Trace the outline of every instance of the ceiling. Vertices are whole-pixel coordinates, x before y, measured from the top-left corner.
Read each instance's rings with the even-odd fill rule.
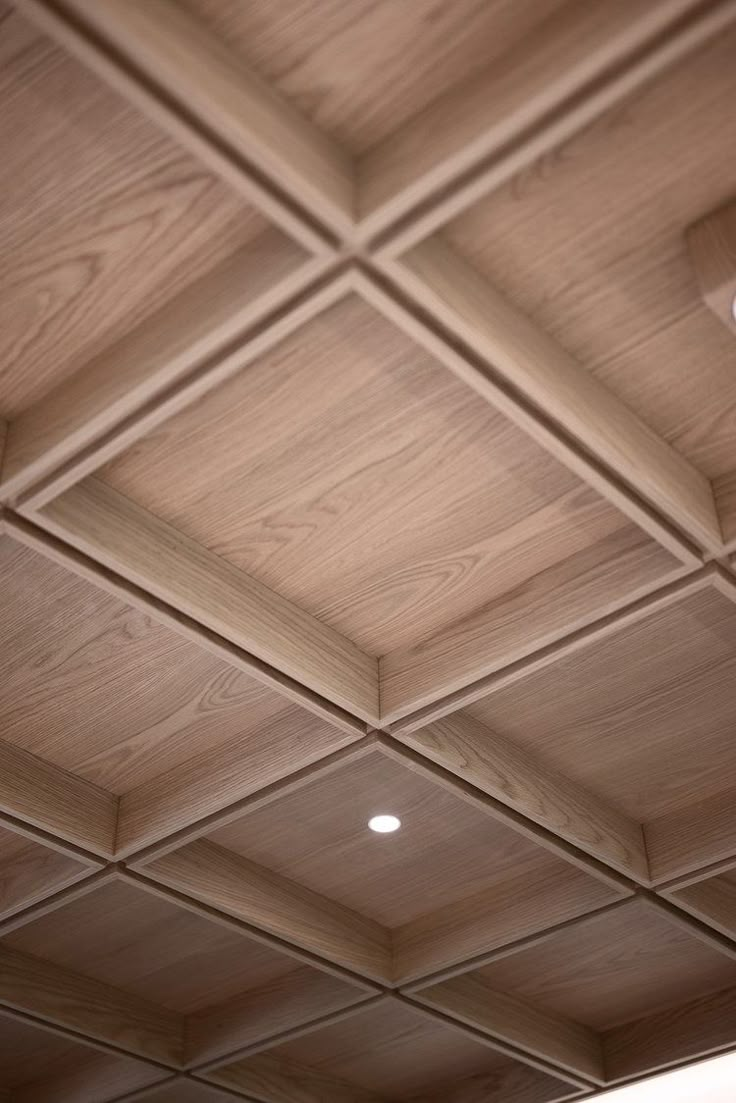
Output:
[[[556,1103],[584,1098],[736,1046],[736,328],[727,315],[736,285],[736,2],[732,0],[412,0],[0,0],[0,859],[0,1103]],[[376,836],[366,825],[378,813],[400,816],[399,832]]]

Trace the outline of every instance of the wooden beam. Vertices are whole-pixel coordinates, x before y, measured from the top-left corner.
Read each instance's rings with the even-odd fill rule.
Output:
[[[9,933],[82,897],[117,879],[119,874],[115,866],[107,865],[91,872],[87,869],[87,876],[70,885],[58,889],[41,900],[0,921],[0,938]]]
[[[667,897],[678,907],[717,930],[730,939],[736,939],[736,882],[718,876],[714,876],[684,888],[668,893]]]
[[[706,477],[640,420],[629,408],[439,238],[435,237],[410,252],[392,269],[404,289],[452,333],[461,340],[536,409],[598,461],[637,496],[703,549],[715,555],[722,553],[723,543],[711,485]],[[467,370],[464,377],[483,397],[490,397],[485,371]]]
[[[4,920],[37,904],[60,891],[75,885],[81,880],[89,877],[92,871],[88,864],[84,864],[68,855],[29,840],[22,844],[18,838],[18,847],[0,856],[0,931]]]
[[[171,1073],[140,1061],[136,1058],[119,1056],[87,1047],[74,1067],[65,1069],[62,1078],[55,1074],[49,1077],[45,1076],[8,1095],[8,1103],[130,1103],[152,1097],[166,1083],[173,1081]],[[4,1097],[0,1093],[0,1103]]]
[[[285,732],[283,717],[277,716],[248,736],[247,756],[240,737],[220,747],[215,754],[205,749],[179,766],[155,777],[120,797],[115,856],[123,858],[162,839],[175,835],[169,846],[173,848],[196,837],[231,819],[251,803],[247,798],[284,780],[288,783],[294,774],[321,766],[323,759],[344,761],[361,734],[329,728],[319,719],[307,714],[292,717]]]
[[[313,1024],[337,1021],[362,1009],[364,1004],[381,998],[359,990],[328,974],[310,967],[300,966],[284,976],[218,1005],[208,1007],[185,1018],[186,1064],[188,1068],[202,1068],[227,1056],[228,1061],[238,1059],[246,1052],[265,1045],[267,1041],[286,1034],[290,1037]]]
[[[147,864],[144,871],[146,876],[183,892],[217,909],[365,977],[384,983],[391,983],[392,960],[389,933],[378,924],[247,859],[206,841],[198,841]]]
[[[687,231],[686,237],[691,259],[705,303],[720,321],[736,334],[736,199],[702,219]]]
[[[147,1001],[90,978],[2,945],[0,949],[0,1005],[22,1011],[45,1021],[110,1044],[121,1051],[141,1056],[168,1066],[179,1067],[183,1058],[183,1021],[179,1016]]]
[[[736,855],[736,803],[733,790],[727,790],[704,801],[697,802],[659,817],[643,825],[652,881],[656,884],[665,883]]]
[[[726,576],[720,567],[711,563],[697,571],[669,583],[582,628],[574,630],[559,640],[530,654],[391,724],[391,731],[395,738],[402,733],[412,732],[506,688],[531,675],[584,650],[588,647],[661,611],[711,586],[721,587]]]
[[[377,662],[331,628],[97,480],[89,478],[50,503],[38,518],[51,532],[200,623],[364,720],[376,723],[378,711]]]
[[[189,286],[16,418],[10,427],[0,482],[0,495],[11,504],[31,486],[83,454],[85,466],[90,466],[90,453],[98,462],[113,430],[129,441],[131,422],[141,420],[147,429],[152,409],[165,401],[167,409],[173,399],[172,388],[191,389],[194,375],[220,379],[247,360],[247,336],[256,323],[270,317],[312,283],[325,264],[308,262],[274,230],[267,230]],[[53,483],[35,502],[52,497],[57,484]],[[64,480],[80,476],[77,464],[71,473],[65,470]]]
[[[92,0],[19,0],[20,11],[102,78],[235,190],[309,250],[328,251],[335,239],[310,212],[310,201],[342,224],[352,204],[351,170],[341,152],[248,72],[230,52],[171,0],[121,0],[106,5],[103,13]]]
[[[614,1082],[658,1071],[736,1046],[736,988],[728,988],[685,1004],[612,1029],[603,1034],[604,1060],[609,1081]]]
[[[531,877],[526,873],[517,875],[462,901],[414,920],[392,932],[396,980],[402,987],[422,978],[435,982],[465,970],[471,960],[481,959],[492,951],[566,921],[593,912],[628,892],[624,889],[616,890],[574,866],[555,862],[548,871]]]
[[[573,1021],[541,1010],[527,1000],[495,990],[477,975],[465,974],[413,994],[413,999],[434,1008],[479,1030],[566,1070],[599,1084],[605,1083],[602,1045],[599,1036],[591,1029]]]
[[[386,1099],[313,1068],[269,1054],[262,1054],[207,1074],[207,1080],[246,1094],[249,1099],[265,1103],[330,1103],[389,1103]]]
[[[95,854],[112,858],[117,816],[117,798],[94,785],[0,739],[0,810],[27,821]]]
[[[649,884],[648,864],[642,829],[638,823],[612,808],[581,786],[537,762],[532,755],[500,736],[472,717],[456,714],[414,731],[397,733],[395,738],[472,785],[591,855],[642,884]]]
[[[98,562],[21,517],[6,513],[5,528],[9,536],[134,608],[139,610],[234,668],[240,670],[343,731],[363,736],[366,724],[343,709],[245,651],[170,605],[154,597],[143,588],[112,572]]]
[[[569,138],[609,108],[722,29],[736,16],[734,6],[725,3],[715,11],[691,0],[663,0],[645,5],[633,0],[600,8],[578,0],[558,11],[491,66],[433,102],[370,151],[359,164],[359,208],[362,234],[389,242],[392,255],[409,247],[469,204]]]
[[[354,195],[353,167],[346,153],[243,65],[241,58],[172,0],[107,0],[103,6],[92,0],[63,0],[67,11],[123,58],[145,83],[178,105],[194,127],[230,154],[231,159],[267,181],[274,191],[288,194],[294,207],[300,206],[336,233],[349,232],[353,221]]]

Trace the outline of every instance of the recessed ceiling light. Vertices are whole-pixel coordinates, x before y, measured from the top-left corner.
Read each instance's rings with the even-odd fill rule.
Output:
[[[369,828],[374,832],[383,834],[394,832],[400,828],[401,822],[399,818],[393,815],[387,814],[381,814],[372,817],[368,823]]]

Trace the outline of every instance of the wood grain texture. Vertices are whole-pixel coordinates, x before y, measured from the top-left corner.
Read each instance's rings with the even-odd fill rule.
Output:
[[[385,926],[394,928],[467,898],[517,872],[533,878],[548,859],[535,844],[436,782],[375,750],[308,783],[216,830],[208,839],[219,846],[250,859]],[[401,820],[401,830],[392,836],[377,836],[366,827],[370,818],[383,812],[395,813]]]
[[[705,866],[734,857],[734,830],[735,822],[733,786],[724,777],[725,788],[704,799],[697,799],[692,803],[665,813],[644,824],[645,839],[650,859],[651,874],[655,883],[661,883],[690,874]]]
[[[592,1030],[570,1019],[540,1011],[532,1002],[498,991],[476,974],[456,977],[414,995],[415,999],[471,1026],[575,1073],[601,1084],[605,1082],[602,1045],[599,1036]]]
[[[734,311],[734,300],[736,296],[736,203],[731,203],[706,216],[687,230],[687,242],[690,258],[696,274],[703,298],[711,310],[732,332],[736,331],[736,315]]]
[[[265,1043],[267,1039],[306,1025],[332,1013],[349,1009],[366,999],[366,994],[336,978],[306,966],[298,966],[289,972],[232,999],[210,1006],[187,1016],[185,1027],[187,1066],[199,1066],[226,1055]]]
[[[296,966],[290,958],[260,944],[235,931],[131,885],[117,882],[103,887],[25,925],[6,935],[5,944],[20,952],[44,958],[69,971],[83,973],[95,981],[172,1012],[193,1014],[259,987],[284,980]]]
[[[265,223],[84,68],[25,23],[18,14],[10,14],[3,24],[1,93],[5,102],[0,137],[4,150],[0,249],[14,260],[1,279],[0,414],[12,419],[168,300],[262,230]]]
[[[74,883],[90,874],[90,868],[70,856],[44,846],[37,842],[0,827],[0,920],[5,919],[20,909],[30,906],[46,896]]]
[[[506,1083],[510,1088],[516,1078],[519,1085],[519,1103],[524,1103],[523,1085],[550,1088],[555,1083],[552,1077],[527,1069],[528,1076],[518,1074],[519,1065],[499,1052],[454,1028],[402,1003],[382,1004],[333,1025],[278,1046],[270,1052],[271,1059],[297,1063],[313,1070],[313,1074],[338,1078],[379,1099],[398,1103],[427,1097],[463,1100],[462,1086],[468,1091],[468,1103],[472,1101],[474,1084],[480,1098],[518,1100],[514,1093],[493,1095],[493,1089],[501,1089]],[[529,1095],[529,1100],[555,1098],[554,1094],[544,1096]],[[251,1062],[247,1059],[236,1067],[248,1068]]]
[[[107,1042],[123,1050],[172,1066],[178,1066],[183,1055],[183,1031],[180,1017],[144,1000],[43,959],[25,954],[4,944],[0,949],[0,1004],[29,1013],[92,1038]]]
[[[101,1052],[57,1035],[26,1022],[3,1014],[0,1018],[0,1075],[3,1086],[7,1088],[9,1103],[110,1103],[121,1095],[164,1079],[168,1075],[164,1070],[124,1057]]]
[[[385,1098],[334,1077],[330,1074],[317,1071],[301,1063],[281,1059],[268,1054],[251,1057],[247,1062],[227,1067],[209,1074],[215,1082],[247,1094],[247,1098],[268,1103],[319,1103],[327,1098],[333,1103],[387,1103]]]
[[[677,598],[661,606],[655,602],[648,612],[558,657],[499,687],[467,709],[474,718],[533,755],[542,769],[561,773],[635,821],[648,823],[713,797],[727,789],[735,761],[732,736],[736,697],[732,689],[736,667],[736,620],[733,602],[717,589],[717,576],[706,576],[692,587],[686,584]],[[653,877],[663,876],[654,854],[649,850]],[[693,844],[707,846],[706,838],[698,831]]]
[[[254,770],[258,759],[259,731],[268,731],[276,750],[279,730],[296,734],[280,738],[296,752],[302,713],[290,702],[158,622],[148,609],[138,609],[13,541],[0,540],[0,568],[6,583],[1,596],[0,720],[6,741],[115,794],[126,793],[181,767],[180,784],[187,765],[206,746],[213,766],[220,748],[231,757],[235,740],[252,740]],[[341,732],[305,714],[303,738],[312,742],[315,749],[341,743]]]
[[[711,877],[672,893],[669,898],[678,906],[728,937],[736,937],[736,877],[731,871],[719,876]]]
[[[305,279],[312,268],[302,264],[300,254],[275,231],[266,229],[246,247],[241,247],[142,320],[16,417],[9,432],[2,468],[0,489],[7,500],[73,457],[85,445],[89,446],[127,417],[167,394],[171,386],[199,367],[224,358],[235,340]]]
[[[731,987],[682,1005],[619,1027],[606,1033],[603,1039],[606,1064],[610,1080],[621,1079],[666,1068],[692,1058],[706,1056],[734,1046],[734,1021],[736,1017],[736,989]]]
[[[327,310],[241,375],[166,423],[99,472],[104,482],[376,655],[421,641],[515,590],[535,574],[544,577],[560,570],[560,562],[609,538],[626,543],[626,521],[537,446],[355,295]],[[179,477],[183,464],[192,472],[185,485]],[[674,565],[662,554],[661,570]],[[644,565],[647,576],[661,565]]]
[[[561,147],[536,160],[501,189],[452,222],[447,233],[452,244],[472,264],[708,479],[733,471],[733,429],[736,410],[732,339],[703,303],[688,252],[685,233],[688,227],[733,197],[733,167],[722,137],[733,132],[732,105],[735,82],[732,60],[736,30],[723,25],[712,42],[609,111]],[[731,21],[736,13],[730,3],[724,11]]]
[[[613,86],[607,96],[621,96],[615,77],[621,78],[621,70],[630,69],[629,81],[637,82],[635,57],[655,45],[659,35],[695,6],[690,2],[645,4],[632,0],[622,4],[604,5],[595,12],[583,3],[538,6],[533,13],[537,18],[496,54],[497,37],[494,33],[489,59],[483,68],[436,96],[367,152],[359,165],[360,209],[366,230],[375,233],[474,168],[506,154],[543,127],[553,128],[552,119],[563,114],[570,129],[577,113],[586,121],[587,100],[602,98],[600,84]]]
[[[477,974],[489,987],[534,1003],[541,1011],[570,1018],[600,1032],[688,1002],[734,983],[736,968],[734,962],[641,901],[633,900],[612,911],[585,919],[483,967]]]
[[[122,52],[146,78],[168,95],[186,106],[187,114],[220,140],[238,159],[255,164],[281,188],[300,196],[302,204],[340,231],[350,226],[354,201],[351,163],[342,150],[242,65],[237,55],[224,43],[209,35],[204,24],[190,17],[184,8],[167,0],[148,2],[113,1],[102,8],[85,0],[68,0],[68,8]]]
[[[617,897],[617,891],[578,869],[546,854],[544,864],[535,875],[510,876],[492,888],[412,922],[393,932],[396,978],[402,984],[448,969],[463,960],[470,959],[602,906]]]
[[[376,719],[378,693],[376,663],[346,639],[258,581],[226,563],[184,535],[97,480],[89,478],[48,505],[43,512],[44,524],[55,533],[185,613],[311,688],[365,719]]]
[[[718,552],[723,544],[710,481],[660,437],[543,330],[437,238],[413,250],[403,261],[413,279],[411,284],[422,302],[545,414],[705,550]]]
[[[257,864],[208,842],[198,841],[146,865],[146,875],[162,882],[242,920],[369,978],[385,981],[391,980],[391,955],[388,933],[377,923]]]
[[[219,747],[216,753],[210,748],[196,752],[184,762],[127,792],[120,801],[115,853],[122,858],[172,833],[181,831],[247,797],[351,744],[358,737],[328,726],[320,719],[292,706],[285,706],[273,717],[264,716],[258,725],[253,724],[254,716],[249,712],[249,731],[244,720],[238,734]]]
[[[597,799],[592,793],[572,783],[562,774],[554,774],[516,745],[468,716],[456,715],[442,719],[427,727],[399,736],[400,740],[498,800],[637,880],[648,881],[648,865],[643,835],[640,825]]]
[[[112,857],[117,816],[117,801],[114,796],[92,784],[74,776],[11,744],[0,741],[0,809],[53,833],[74,844],[105,857]]]

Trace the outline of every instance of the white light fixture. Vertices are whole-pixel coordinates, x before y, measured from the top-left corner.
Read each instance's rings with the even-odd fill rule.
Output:
[[[615,1089],[595,1097],[595,1103],[665,1103],[731,1103],[736,1099],[736,1052],[656,1076],[645,1081]]]
[[[399,829],[401,825],[400,819],[394,815],[386,814],[374,815],[367,824],[371,831],[382,834],[392,833]]]

